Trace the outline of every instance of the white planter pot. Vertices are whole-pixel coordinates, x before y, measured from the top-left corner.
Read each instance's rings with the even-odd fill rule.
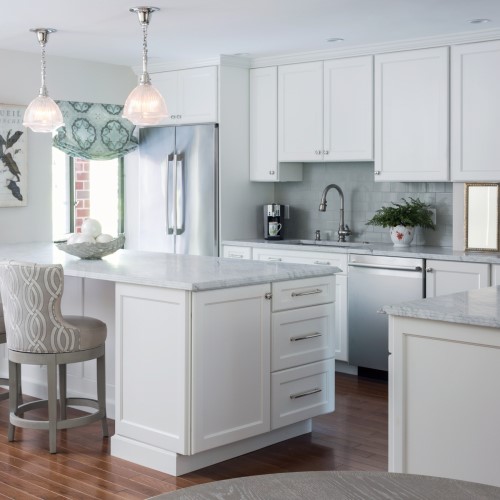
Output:
[[[405,247],[409,246],[414,236],[415,228],[412,226],[406,226],[398,225],[390,228],[390,233],[391,239],[394,245],[400,247]]]

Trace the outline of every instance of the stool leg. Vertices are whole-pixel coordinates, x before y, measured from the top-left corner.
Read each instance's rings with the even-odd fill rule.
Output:
[[[9,360],[9,410],[11,415],[16,414],[19,403],[18,400],[18,383],[19,385],[18,376],[21,370],[18,370],[19,365]],[[8,441],[10,442],[14,441],[15,435],[15,426],[11,422],[9,417],[8,436]]]
[[[17,402],[18,406],[23,404],[22,388],[22,384],[21,369],[22,365],[19,363],[15,364],[16,368],[17,388],[16,390],[18,399]]]
[[[106,390],[105,367],[105,356],[104,354],[96,360],[97,364],[97,397],[100,411],[101,409],[104,413],[102,420],[102,427],[103,437],[108,437],[109,435],[106,414]]]
[[[60,414],[61,420],[65,420],[67,417],[67,382],[66,384],[67,379],[66,372],[67,374],[66,368],[67,368],[65,364],[59,364],[59,384],[60,392]]]
[[[47,365],[48,398],[49,433],[49,449],[50,453],[56,453],[57,433],[56,434],[57,428],[57,368],[55,360],[55,356],[54,355]]]

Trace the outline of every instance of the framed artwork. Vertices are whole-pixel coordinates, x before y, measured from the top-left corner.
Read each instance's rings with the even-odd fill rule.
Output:
[[[26,106],[21,106],[4,104],[0,104],[0,207],[19,207],[27,205],[27,131],[22,123]]]

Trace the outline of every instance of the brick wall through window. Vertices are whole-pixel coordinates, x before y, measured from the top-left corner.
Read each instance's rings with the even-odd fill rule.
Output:
[[[84,220],[90,216],[90,165],[88,160],[75,158],[74,162],[75,182],[75,211],[74,232],[81,232],[81,226]]]

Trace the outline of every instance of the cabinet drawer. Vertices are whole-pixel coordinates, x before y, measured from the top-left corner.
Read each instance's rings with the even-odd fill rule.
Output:
[[[252,247],[236,246],[223,246],[223,257],[227,258],[240,259],[252,259]]]
[[[328,276],[272,283],[272,308],[273,312],[283,310],[334,302],[335,298],[335,277],[332,275]]]
[[[313,417],[322,414],[334,411],[334,359],[323,361],[285,370],[271,374],[271,393],[272,397],[271,420],[271,428],[273,429]]]
[[[253,259],[276,262],[294,263],[333,266],[340,268],[342,273],[347,273],[347,255],[344,253],[333,253],[306,251],[284,250],[270,249],[254,248],[253,253]]]
[[[272,347],[271,370],[276,371],[326,359],[334,356],[333,334],[334,322],[334,304],[327,304],[300,309],[272,313]]]

